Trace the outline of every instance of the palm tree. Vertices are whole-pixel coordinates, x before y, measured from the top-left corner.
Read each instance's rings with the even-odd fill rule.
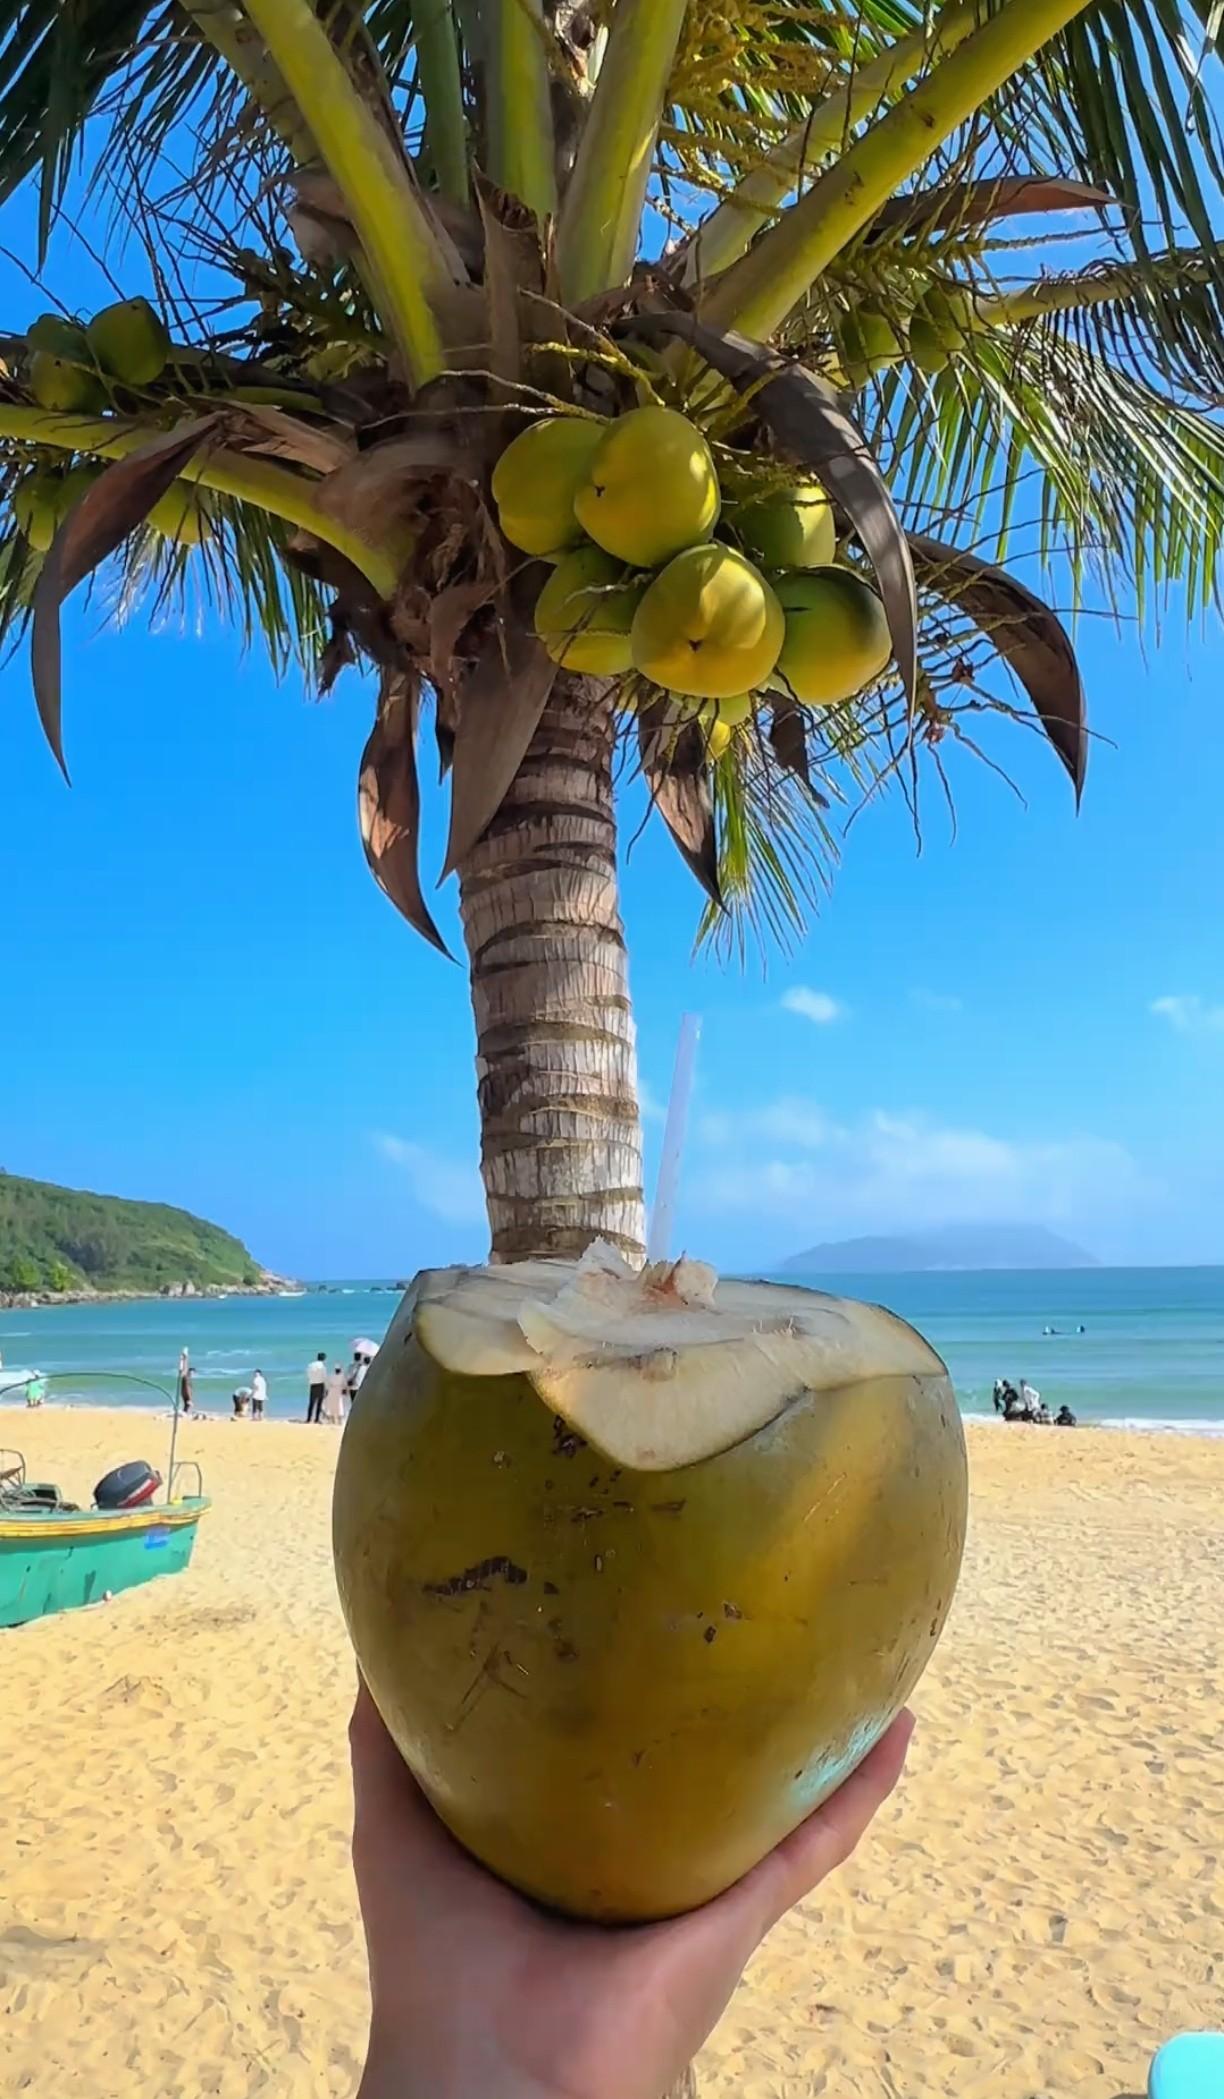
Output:
[[[376,879],[419,934],[441,947],[417,871],[418,737],[427,703],[452,798],[447,870],[457,875],[476,1022],[484,1173],[495,1256],[578,1253],[597,1235],[637,1257],[645,1235],[633,1028],[617,890],[614,780],[628,752],[706,897],[706,936],[798,931],[833,855],[832,803],[897,780],[906,794],[993,710],[1046,733],[1079,790],[1087,751],[1079,674],[1064,623],[999,564],[1022,533],[1063,594],[1105,590],[1118,603],[1214,604],[1224,509],[1222,254],[1212,225],[1224,167],[1205,77],[1220,11],[1207,0],[375,0],[5,0],[0,68],[0,184],[38,181],[44,246],[83,151],[95,151],[115,264],[139,241],[169,354],[127,380],[60,338],[66,392],[19,334],[3,341],[0,436],[9,527],[0,568],[4,625],[30,624],[36,700],[61,764],[59,604],[101,562],[118,564],[120,604],[201,588],[280,664],[295,653],[323,684],[354,659],[377,672],[377,715],[359,767],[361,836]],[[871,577],[887,612],[893,662],[850,706],[806,708],[783,685],[730,732],[635,675],[601,680],[554,664],[532,629],[544,568],[505,541],[488,494],[492,467],[514,434],[545,414],[612,416],[644,399],[677,407],[703,424],[725,481],[759,491],[798,469],[816,473],[833,500],[842,558]]]

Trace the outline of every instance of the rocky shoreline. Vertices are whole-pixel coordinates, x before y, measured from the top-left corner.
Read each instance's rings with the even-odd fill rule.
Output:
[[[166,1284],[157,1289],[137,1288],[98,1290],[82,1287],[58,1292],[34,1291],[0,1291],[0,1310],[29,1310],[76,1304],[95,1304],[168,1300],[213,1300],[234,1297],[284,1297],[304,1294],[306,1285],[265,1271],[258,1282],[200,1285],[187,1281]]]

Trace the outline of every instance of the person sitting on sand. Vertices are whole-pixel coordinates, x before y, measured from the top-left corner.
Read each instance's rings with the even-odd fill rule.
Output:
[[[1066,1427],[1075,1427],[1077,1423],[1077,1418],[1071,1410],[1068,1404],[1063,1402],[1055,1419],[1055,1425]]]
[[[343,1425],[346,1391],[346,1377],[342,1366],[337,1362],[327,1382],[323,1403],[323,1419],[333,1425]]]
[[[268,1392],[267,1382],[262,1371],[258,1368],[253,1375],[251,1388],[252,1418],[263,1418]]]
[[[1039,1405],[1035,1419],[1041,1425],[1051,1425],[1052,1418],[1047,1404],[1043,1400]]]
[[[392,2099],[428,2092],[464,2099],[519,2093],[551,2099],[656,2099],[679,2082],[731,1998],[750,1957],[781,1918],[849,1858],[901,1775],[914,1718],[904,1711],[847,1782],[744,1878],[703,1908],[668,1922],[608,1932],[546,1913],[496,1880],[461,1850],[436,1819],[387,1734],[368,1691],[361,1686],[350,1728],[354,1799],[353,1863],[366,1940],[372,2011],[360,2099]]]

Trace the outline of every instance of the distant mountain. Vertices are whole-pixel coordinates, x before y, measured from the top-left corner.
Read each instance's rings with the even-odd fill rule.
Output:
[[[78,1290],[176,1294],[215,1287],[260,1286],[268,1279],[242,1243],[219,1227],[171,1206],[104,1196],[0,1172],[0,1294],[66,1295]]]
[[[871,1236],[818,1244],[782,1263],[782,1272],[807,1275],[887,1273],[944,1270],[1076,1269],[1097,1266],[1096,1257],[1083,1248],[1040,1225],[1014,1224],[951,1225],[905,1235]]]

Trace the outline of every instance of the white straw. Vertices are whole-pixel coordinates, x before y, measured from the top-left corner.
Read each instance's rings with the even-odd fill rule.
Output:
[[[687,1119],[694,1078],[696,1054],[701,1026],[700,1016],[686,1013],[681,1022],[664,1132],[662,1152],[653,1208],[648,1231],[648,1259],[653,1262],[668,1259]]]

